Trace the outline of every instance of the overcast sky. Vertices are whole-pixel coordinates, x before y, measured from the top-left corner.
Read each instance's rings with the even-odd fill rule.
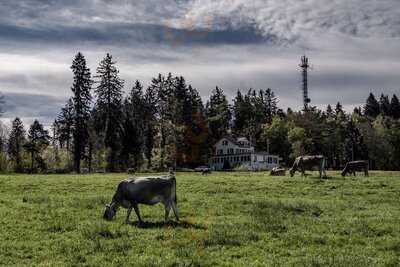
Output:
[[[329,103],[342,102],[347,109],[363,104],[369,92],[400,95],[400,0],[394,0],[161,0],[17,0],[0,0],[0,90],[5,95],[6,105],[5,118],[23,117],[26,123],[37,117],[46,123],[51,122],[71,92],[72,77],[70,66],[74,56],[79,50],[84,54],[93,74],[98,63],[108,51],[117,60],[122,78],[126,81],[125,90],[129,90],[135,79],[140,79],[146,86],[152,77],[160,73],[182,75],[199,90],[205,100],[216,85],[220,86],[231,99],[237,89],[260,88],[272,88],[278,97],[282,108],[291,107],[296,110],[301,108],[300,74],[298,66],[301,54],[307,54],[313,66],[309,78],[311,100],[313,105],[324,107]]]

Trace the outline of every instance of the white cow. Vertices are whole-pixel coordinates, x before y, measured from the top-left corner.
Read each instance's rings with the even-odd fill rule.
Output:
[[[151,177],[142,177],[124,180],[120,182],[110,204],[107,205],[103,217],[108,220],[111,220],[115,215],[119,207],[123,207],[127,209],[127,214],[125,222],[129,223],[130,214],[133,208],[138,218],[139,225],[143,223],[140,214],[138,204],[154,205],[161,202],[165,208],[165,221],[169,220],[168,219],[171,207],[177,220],[179,221],[179,217],[177,205],[176,190],[176,181],[174,173],[170,172],[169,176]]]

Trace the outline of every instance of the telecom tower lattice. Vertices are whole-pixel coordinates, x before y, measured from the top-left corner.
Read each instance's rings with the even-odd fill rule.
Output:
[[[308,58],[305,55],[301,57],[301,63],[299,66],[301,67],[302,75],[302,84],[303,98],[304,110],[306,110],[308,109],[308,105],[310,102],[311,101],[309,97],[308,96],[308,68],[310,67]]]

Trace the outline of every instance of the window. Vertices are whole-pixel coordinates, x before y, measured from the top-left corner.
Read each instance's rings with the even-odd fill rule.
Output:
[[[268,163],[271,164],[272,162],[272,157],[268,157]]]
[[[277,158],[273,158],[273,163],[277,164],[275,163],[277,163]]]
[[[233,148],[229,148],[228,150],[228,154],[234,154],[234,149]]]
[[[222,143],[223,146],[227,146],[228,145],[228,141],[226,140],[225,139]]]

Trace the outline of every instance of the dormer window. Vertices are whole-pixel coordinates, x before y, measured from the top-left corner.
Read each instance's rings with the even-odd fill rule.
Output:
[[[228,141],[226,140],[225,139],[222,143],[223,146],[227,146],[228,145]]]

